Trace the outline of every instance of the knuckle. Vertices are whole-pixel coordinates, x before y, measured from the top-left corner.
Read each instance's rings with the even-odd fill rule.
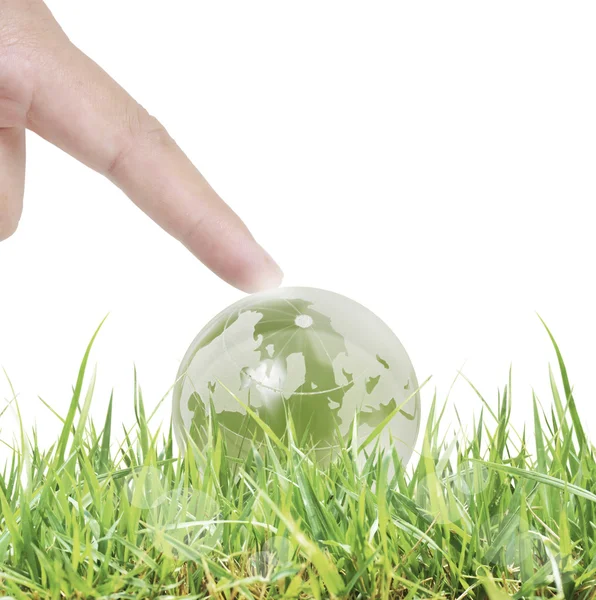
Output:
[[[33,42],[26,40],[33,34],[23,34],[17,27],[4,24],[0,29],[0,127],[21,126],[26,126],[26,119],[33,97],[33,90],[36,79],[34,66],[36,62],[35,56],[39,54],[33,47]]]
[[[24,91],[9,85],[5,85],[0,80],[0,128],[25,127],[27,123],[27,117],[31,102]]]
[[[205,233],[209,229],[207,225],[207,219],[206,215],[197,215],[187,220],[181,229],[180,237],[182,242],[190,248],[194,247],[200,243],[203,247],[207,246],[206,250],[211,250],[212,242]]]
[[[31,86],[27,61],[14,60],[4,61],[1,49],[0,51],[0,127],[25,126],[27,114],[32,101],[33,94]]]
[[[140,148],[155,147],[161,148],[174,147],[175,143],[163,125],[138,103],[131,101],[130,105],[125,109],[121,131],[118,136],[118,140],[116,144],[116,151],[110,160],[106,170],[108,176],[115,176],[124,168],[128,158]]]
[[[48,37],[60,30],[55,20],[46,6],[39,0],[4,0],[4,8],[0,22],[0,51],[14,51],[25,56],[44,47],[47,43]]]

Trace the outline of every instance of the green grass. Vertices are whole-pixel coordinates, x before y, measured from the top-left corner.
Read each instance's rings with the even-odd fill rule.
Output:
[[[91,342],[81,366],[68,413],[62,419],[61,434],[51,450],[40,450],[34,431],[29,441],[21,431],[21,440],[0,478],[0,593],[13,598],[336,598],[526,598],[531,597],[596,598],[596,450],[585,435],[560,352],[553,340],[558,362],[558,375],[550,373],[552,398],[545,409],[534,397],[534,426],[517,434],[511,424],[511,374],[494,411],[480,395],[472,435],[464,437],[458,429],[444,435],[438,427],[445,407],[433,400],[420,454],[405,473],[395,452],[348,440],[335,463],[321,468],[288,441],[280,447],[272,441],[242,464],[227,460],[217,423],[212,423],[210,443],[204,453],[190,447],[183,460],[177,456],[171,429],[154,432],[137,384],[134,396],[136,423],[114,442],[110,402],[105,423],[92,424],[87,417],[93,400],[94,377],[86,374]]]

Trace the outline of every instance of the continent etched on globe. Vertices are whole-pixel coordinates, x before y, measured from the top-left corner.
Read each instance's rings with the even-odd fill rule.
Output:
[[[357,414],[358,436],[361,442],[378,426],[388,420],[379,439],[384,446],[394,445],[403,463],[407,463],[414,447],[420,424],[420,404],[416,375],[405,349],[388,326],[365,307],[339,294],[314,288],[293,287],[280,289],[248,296],[220,313],[198,334],[183,359],[174,390],[173,419],[178,442],[185,448],[188,434],[200,448],[207,442],[210,411],[215,411],[220,430],[224,432],[228,456],[241,457],[247,453],[252,443],[262,443],[265,434],[262,427],[243,406],[248,406],[281,440],[287,436],[288,417],[292,420],[297,446],[313,450],[320,456],[329,456],[337,447],[338,434],[346,438],[352,433],[354,419]]]

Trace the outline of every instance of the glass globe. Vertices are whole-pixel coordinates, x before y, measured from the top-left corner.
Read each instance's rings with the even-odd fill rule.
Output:
[[[220,430],[224,432],[228,456],[243,458],[253,444],[262,442],[265,435],[262,427],[246,408],[259,417],[281,440],[287,440],[288,428],[292,423],[294,442],[303,449],[312,450],[318,457],[329,456],[338,446],[338,435],[350,438],[356,417],[358,439],[361,443],[381,424],[389,418],[378,440],[386,447],[395,446],[404,466],[410,458],[420,425],[420,401],[416,376],[411,362],[403,346],[388,326],[368,309],[352,300],[339,294],[315,288],[289,287],[251,295],[228,307],[208,323],[193,341],[181,364],[173,395],[173,421],[178,442],[185,449],[188,434],[199,447],[204,446],[208,436],[210,411],[214,409]]]

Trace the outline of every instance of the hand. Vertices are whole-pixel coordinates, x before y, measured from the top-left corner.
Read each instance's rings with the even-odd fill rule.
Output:
[[[257,243],[241,220],[219,197],[161,125],[97,65],[72,44],[41,0],[0,0],[0,240],[7,238],[15,231],[22,212],[25,166],[25,130],[30,129],[113,181],[144,211],[164,229],[180,241],[209,268],[229,283],[247,292],[279,285],[283,275],[275,262]]]

